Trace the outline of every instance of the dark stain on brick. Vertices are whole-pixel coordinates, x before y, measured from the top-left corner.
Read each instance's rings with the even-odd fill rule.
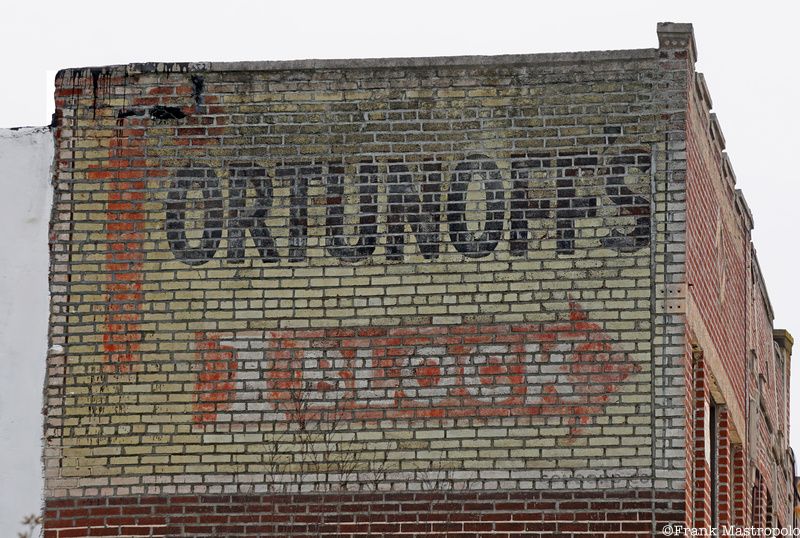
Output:
[[[192,93],[192,97],[195,103],[196,109],[202,104],[203,100],[204,82],[204,78],[199,75],[191,75]]]
[[[124,119],[133,116],[140,116],[144,115],[144,111],[140,109],[122,109],[117,113],[117,118]]]
[[[164,120],[181,119],[186,117],[186,114],[178,107],[170,106],[156,105],[149,109],[149,114],[151,118],[159,120]]]
[[[90,71],[92,82],[92,110],[93,118],[97,117],[96,116],[97,101],[98,85],[99,78],[103,72],[101,69],[93,68]]]

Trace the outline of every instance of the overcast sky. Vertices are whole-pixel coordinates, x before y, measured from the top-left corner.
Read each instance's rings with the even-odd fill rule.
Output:
[[[797,10],[794,2],[715,2],[579,1],[537,2],[404,0],[395,2],[297,1],[276,2],[145,0],[123,2],[71,0],[58,2],[7,0],[0,15],[0,57],[3,67],[0,95],[0,127],[46,125],[52,112],[52,76],[60,68],[152,61],[218,61],[526,53],[657,47],[656,22],[694,22],[699,58],[697,69],[705,74],[734,169],[756,220],[753,236],[776,315],[775,327],[786,328],[800,338],[800,293],[796,284],[798,197],[800,186],[790,159],[797,153],[795,127],[800,125]],[[800,369],[795,369],[792,444],[800,449]]]

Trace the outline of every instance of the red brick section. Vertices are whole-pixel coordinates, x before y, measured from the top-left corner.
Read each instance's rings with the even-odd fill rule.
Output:
[[[779,405],[787,405],[782,393],[785,389],[783,381],[778,378],[784,374],[779,371],[772,331],[768,328],[773,316],[760,287],[754,289],[754,331],[753,346],[757,360],[753,371],[751,371],[750,388],[751,408],[756,415],[755,446],[748,447],[748,455],[754,455],[755,466],[761,476],[761,515],[765,518],[769,517],[768,505],[772,507],[772,512],[777,518],[779,524],[789,524],[790,516],[789,500],[791,493],[791,479],[776,459],[774,455],[773,447],[778,446],[785,455],[785,440],[788,436],[788,427],[783,422],[782,418],[787,411]],[[760,412],[756,411],[755,407],[762,408]]]
[[[718,462],[717,473],[718,503],[718,525],[733,525],[731,495],[731,450],[732,446],[729,434],[728,413],[727,408],[720,406],[718,417],[718,429],[719,435],[717,445]]]
[[[141,134],[141,129],[122,126],[122,121],[118,120],[114,138],[110,140],[109,160],[86,174],[90,180],[108,181],[105,224],[106,230],[106,259],[105,270],[108,275],[106,284],[107,308],[103,338],[103,349],[106,354],[106,371],[122,373],[132,372],[134,363],[140,360],[140,348],[143,337],[141,330],[142,315],[145,249],[144,244],[146,237],[144,204],[146,197],[146,172],[140,169],[145,163],[143,151],[129,138]],[[158,171],[152,169],[151,174],[159,175]]]
[[[757,524],[767,517],[767,495],[772,501],[775,514],[781,524],[788,524],[790,474],[785,463],[787,428],[781,420],[786,414],[782,371],[777,377],[772,325],[773,317],[751,241],[752,222],[735,184],[717,122],[709,110],[710,104],[701,83],[691,84],[686,126],[687,173],[686,186],[686,280],[691,310],[687,320],[687,338],[709,358],[702,371],[705,396],[701,395],[697,382],[685,386],[695,388],[695,405],[700,406],[715,386],[718,403],[724,403],[728,409],[720,435],[741,439],[745,446],[734,448],[731,498],[727,497],[727,475],[719,475],[721,517],[731,501],[737,523]],[[686,466],[694,470],[694,520],[696,525],[707,521],[706,498],[708,494],[707,469],[700,460]],[[703,431],[691,436],[694,453],[688,457],[698,459],[703,452]],[[699,427],[702,408],[694,408],[695,428]],[[754,469],[760,473],[761,481],[753,484]],[[774,454],[772,447],[780,444]]]
[[[684,524],[688,527],[692,527],[694,520],[694,482],[693,478],[694,474],[696,449],[694,444],[696,419],[695,412],[696,407],[695,386],[695,375],[694,352],[687,338],[685,346],[684,375],[684,425],[685,429],[684,446],[686,456],[685,467],[684,496],[686,504],[684,508],[685,514]]]
[[[208,537],[356,537],[381,536],[516,537],[647,537],[658,536],[664,524],[682,522],[684,501],[680,493],[655,493],[649,491],[469,493],[453,492],[280,495],[165,496],[49,500],[47,504],[45,538],[62,538],[84,536],[143,536],[156,537],[179,536]]]
[[[229,347],[220,345],[217,336],[211,336],[203,332],[197,332],[195,345],[196,353],[201,369],[198,374],[194,389],[196,400],[193,409],[196,414],[192,417],[196,425],[215,421],[219,412],[228,410],[234,397],[233,393],[237,367],[234,350]]]
[[[747,489],[745,479],[744,449],[742,445],[734,445],[732,449],[733,481],[733,493],[732,498],[733,516],[733,520],[736,525],[744,525],[746,521],[747,505]]]
[[[756,478],[753,485],[751,498],[752,504],[751,512],[752,516],[752,524],[755,526],[764,526],[766,502],[763,479],[760,473],[756,470]]]
[[[125,182],[113,180],[108,209],[107,237],[109,241],[106,268],[111,274],[111,279],[107,285],[108,297],[108,313],[106,317],[106,331],[103,336],[103,347],[107,354],[109,366],[125,373],[131,369],[131,362],[137,361],[142,337],[141,331],[142,277],[141,272],[144,256],[140,247],[145,235],[140,231],[143,226],[144,214],[141,209],[144,181]]]
[[[736,399],[741,410],[745,408],[745,358],[747,353],[747,333],[748,250],[749,246],[740,223],[741,217],[735,214],[732,201],[733,193],[719,171],[721,155],[708,136],[708,122],[699,116],[696,100],[690,99],[687,127],[688,176],[687,181],[687,242],[686,279],[690,286],[690,292],[723,366],[735,393],[727,397]]]
[[[696,359],[694,371],[695,391],[694,415],[695,419],[694,428],[694,466],[693,479],[694,483],[693,500],[694,519],[691,526],[701,528],[711,526],[711,476],[710,463],[706,457],[706,446],[708,433],[706,427],[709,397],[704,360],[701,356]]]

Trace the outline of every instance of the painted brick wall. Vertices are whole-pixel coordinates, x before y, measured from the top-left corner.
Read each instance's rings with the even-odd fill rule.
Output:
[[[47,536],[303,535],[450,534],[652,536],[664,522],[683,522],[694,500],[685,485],[691,456],[691,359],[687,371],[685,238],[686,112],[694,59],[690,26],[660,25],[658,50],[497,57],[239,64],[151,64],[61,71],[56,82],[56,192],[52,229],[51,342],[64,350],[49,357],[45,455]]]

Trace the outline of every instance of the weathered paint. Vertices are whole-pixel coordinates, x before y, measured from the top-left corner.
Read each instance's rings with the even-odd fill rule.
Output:
[[[46,455],[48,514],[51,537],[102,529],[109,534],[417,533],[445,531],[654,536],[663,522],[705,521],[712,483],[751,486],[741,413],[728,394],[747,394],[746,376],[720,375],[718,356],[736,348],[710,345],[705,323],[719,305],[703,306],[708,287],[728,317],[754,319],[751,341],[763,356],[772,331],[764,290],[740,289],[751,258],[729,256],[736,238],[718,238],[718,255],[703,277],[722,276],[715,286],[687,269],[701,249],[686,218],[698,181],[696,144],[707,146],[714,130],[687,117],[693,112],[695,48],[690,25],[659,24],[659,49],[540,56],[199,65],[131,65],[58,74],[56,137],[58,139],[52,342],[65,346],[48,379],[48,435],[62,444]],[[440,514],[437,503],[446,503],[454,525],[386,524],[394,515]],[[724,494],[725,517],[745,516],[747,496]],[[725,213],[731,204],[747,223],[738,197],[725,189],[714,200]],[[489,495],[487,519],[480,527],[463,520]],[[332,516],[364,496],[355,524]],[[764,471],[756,484],[765,500],[777,475]],[[751,447],[767,438],[766,422],[753,427]],[[705,233],[710,211],[691,213]],[[759,299],[743,314],[738,295]],[[726,458],[713,470],[712,449]],[[541,526],[517,522],[535,514]]]

